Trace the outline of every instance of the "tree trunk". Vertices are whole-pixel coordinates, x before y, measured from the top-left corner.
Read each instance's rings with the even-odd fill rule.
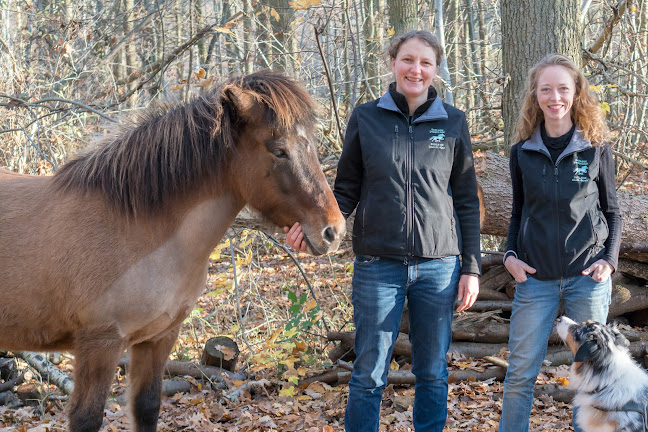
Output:
[[[286,2],[282,0],[269,0],[268,4],[272,11],[274,11],[273,16],[270,21],[272,22],[272,33],[276,39],[277,49],[272,51],[272,55],[269,60],[273,69],[288,72],[292,71],[296,72],[297,62],[293,60],[298,57],[298,48],[295,37],[295,31],[293,22],[295,17],[295,10],[286,6]]]
[[[389,11],[390,23],[394,30],[396,36],[418,28],[418,2],[415,0],[387,0]]]
[[[380,77],[382,63],[381,58],[381,41],[384,35],[384,27],[379,19],[380,13],[379,0],[364,0],[366,18],[363,25],[365,48],[365,64],[367,92],[366,101],[373,96],[381,94],[382,85]]]
[[[517,0],[501,0],[502,50],[503,72],[507,79],[502,100],[505,137],[505,143],[512,144],[515,124],[521,107],[521,99],[528,69],[547,54],[555,52],[564,54],[580,63],[581,36],[580,25],[580,2],[576,0],[528,0],[524,2]]]
[[[445,84],[443,88],[439,88],[440,93],[447,104],[454,105],[454,98],[452,90],[452,83],[449,72],[447,55],[448,51],[446,47],[444,27],[445,29],[445,23],[443,13],[442,0],[435,0],[436,11],[435,20],[436,28],[440,43],[444,51],[441,62],[439,73]]]

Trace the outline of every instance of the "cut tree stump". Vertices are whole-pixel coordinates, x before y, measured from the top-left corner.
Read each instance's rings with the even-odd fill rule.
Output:
[[[218,336],[208,340],[205,344],[201,360],[201,364],[210,366],[214,366],[234,372],[236,368],[238,358],[240,350],[236,342],[228,337],[222,336]]]

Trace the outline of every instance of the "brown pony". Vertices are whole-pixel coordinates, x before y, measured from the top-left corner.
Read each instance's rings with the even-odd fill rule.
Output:
[[[209,255],[246,202],[281,227],[301,221],[311,253],[321,254],[336,250],[345,232],[345,223],[318,163],[315,142],[315,109],[311,97],[293,81],[278,74],[264,72],[230,80],[188,104],[150,110],[138,121],[101,140],[95,148],[64,165],[53,177],[20,175],[0,170],[0,348],[15,350],[71,350],[75,355],[75,388],[69,404],[69,431],[98,431],[102,423],[103,410],[117,364],[125,348],[130,348],[130,403],[135,431],[156,431],[163,370],[182,323],[205,286]]]

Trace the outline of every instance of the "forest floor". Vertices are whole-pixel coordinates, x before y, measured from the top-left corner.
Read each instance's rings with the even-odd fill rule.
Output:
[[[224,378],[226,388],[190,378],[191,391],[163,398],[158,431],[342,431],[348,385],[332,386],[319,382],[304,386],[295,385],[302,380],[332,369],[326,353],[334,346],[324,338],[327,330],[351,330],[350,282],[353,256],[347,243],[338,252],[322,258],[298,253],[297,258],[312,288],[308,287],[298,268],[287,253],[276,246],[258,231],[238,230],[233,237],[235,260],[231,257],[227,236],[214,254],[206,288],[190,317],[186,321],[170,359],[198,363],[204,343],[210,338],[219,335],[229,336],[237,341],[241,349],[238,365],[247,375],[242,379]],[[503,383],[494,380],[450,382],[446,431],[496,431],[500,416]],[[56,387],[46,385],[36,372],[29,371],[26,378],[39,386],[42,397],[29,406],[13,409],[0,406],[0,431],[40,432],[66,430],[65,409],[66,401],[45,398],[47,394],[61,394]],[[380,431],[412,431],[412,386],[390,386],[384,392]],[[570,405],[555,401],[548,396],[534,399],[530,431],[570,431]],[[102,431],[124,431],[129,429],[128,408],[123,401],[128,379],[120,368],[116,374],[111,397],[106,406]],[[483,370],[485,361],[449,355],[449,368]],[[567,384],[568,371],[564,366],[538,378],[539,383]],[[72,360],[65,356],[60,368],[70,373]],[[232,261],[236,262],[236,282],[233,278]],[[408,369],[408,364],[400,366],[394,362],[394,368]]]

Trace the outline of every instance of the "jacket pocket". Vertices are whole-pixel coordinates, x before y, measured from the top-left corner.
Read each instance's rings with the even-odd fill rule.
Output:
[[[401,158],[401,156],[399,150],[399,128],[397,124],[394,127],[392,141],[392,158],[394,162],[399,162]]]
[[[593,236],[596,246],[602,248],[609,234],[609,229],[606,220],[601,211],[597,209],[598,210],[590,210],[588,213],[590,221]]]

